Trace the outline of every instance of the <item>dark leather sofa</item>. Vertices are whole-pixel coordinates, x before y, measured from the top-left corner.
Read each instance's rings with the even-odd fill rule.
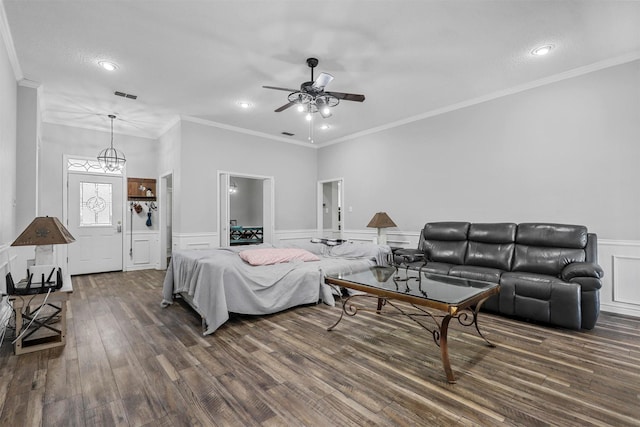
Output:
[[[597,235],[588,232],[585,226],[544,223],[495,223],[434,222],[426,224],[421,232],[418,249],[395,249],[394,262],[396,266],[425,272],[500,283],[500,293],[487,300],[482,307],[486,310],[533,321],[546,323],[572,329],[593,329],[599,314],[599,290],[602,285],[603,270],[597,263]]]

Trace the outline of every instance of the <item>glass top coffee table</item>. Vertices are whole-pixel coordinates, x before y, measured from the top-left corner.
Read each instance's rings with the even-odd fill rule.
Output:
[[[456,382],[450,363],[448,354],[447,335],[450,320],[455,318],[463,326],[474,326],[477,332],[489,346],[495,347],[480,331],[477,321],[480,308],[484,301],[499,291],[499,284],[494,283],[426,273],[401,268],[376,266],[364,271],[326,276],[325,281],[328,285],[356,290],[365,293],[356,293],[342,300],[342,309],[339,319],[326,330],[331,331],[338,325],[345,315],[354,316],[360,311],[373,311],[360,303],[367,298],[377,298],[376,313],[381,314],[384,306],[391,306],[400,313],[410,318],[432,334],[435,343],[440,347],[442,363],[449,383]],[[410,311],[394,303],[394,301],[403,301],[410,304],[416,311]],[[430,318],[436,326],[424,322],[424,318]],[[435,314],[425,309],[427,308],[438,310]]]

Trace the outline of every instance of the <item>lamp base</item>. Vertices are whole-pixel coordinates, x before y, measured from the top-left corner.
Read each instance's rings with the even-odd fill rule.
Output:
[[[37,245],[35,248],[35,265],[54,265],[54,252],[53,245]]]
[[[380,245],[386,245],[387,243],[387,238],[386,229],[384,228],[378,228],[377,244]]]

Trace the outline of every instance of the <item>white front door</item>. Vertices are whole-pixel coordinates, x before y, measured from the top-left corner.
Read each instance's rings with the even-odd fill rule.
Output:
[[[70,172],[68,176],[68,189],[67,226],[76,241],[68,246],[68,267],[71,275],[84,274],[123,270],[123,258],[122,254],[123,240],[122,226],[123,198],[123,178],[119,176],[75,173]]]

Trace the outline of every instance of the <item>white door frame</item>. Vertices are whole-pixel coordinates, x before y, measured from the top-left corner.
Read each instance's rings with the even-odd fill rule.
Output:
[[[325,183],[338,182],[340,183],[340,190],[338,196],[341,208],[340,226],[340,239],[344,235],[345,229],[346,218],[344,206],[344,196],[345,190],[344,177],[332,178],[334,179],[319,180],[317,183],[317,229],[318,237],[322,237],[324,232],[323,223],[323,186]]]
[[[68,177],[69,173],[68,166],[68,160],[72,158],[82,160],[98,160],[94,157],[75,155],[63,154],[63,181],[62,185],[63,201],[62,205],[63,213],[63,223],[67,228],[68,224]],[[122,224],[121,241],[122,251],[122,265],[123,271],[127,271],[125,259],[126,245],[124,236],[127,229],[127,218],[126,214],[127,200],[126,163],[122,170],[121,179],[122,177]],[[68,256],[67,245],[57,245],[60,250],[58,261],[62,260],[61,265],[64,265],[64,271],[68,271]],[[83,173],[97,175],[101,175],[114,176],[112,175],[88,171]]]
[[[172,223],[174,215],[173,197],[171,197],[171,206],[167,206],[167,202],[168,198],[166,181],[169,176],[172,180],[172,190],[174,186],[173,169],[160,175],[158,181],[158,187],[157,191],[160,202],[159,211],[160,251],[159,265],[162,270],[167,269],[167,259],[166,248],[168,237],[166,227],[167,218],[169,215],[169,209],[171,212]]]
[[[229,203],[229,189],[230,181],[229,177],[234,177],[255,179],[263,181],[263,243],[273,243],[275,236],[274,229],[275,225],[274,216],[274,202],[275,184],[273,176],[268,176],[249,174],[243,173],[217,170],[217,183],[216,187],[218,192],[218,201],[217,212],[219,221],[218,224],[218,243],[220,247],[228,243],[229,235],[230,214]]]

